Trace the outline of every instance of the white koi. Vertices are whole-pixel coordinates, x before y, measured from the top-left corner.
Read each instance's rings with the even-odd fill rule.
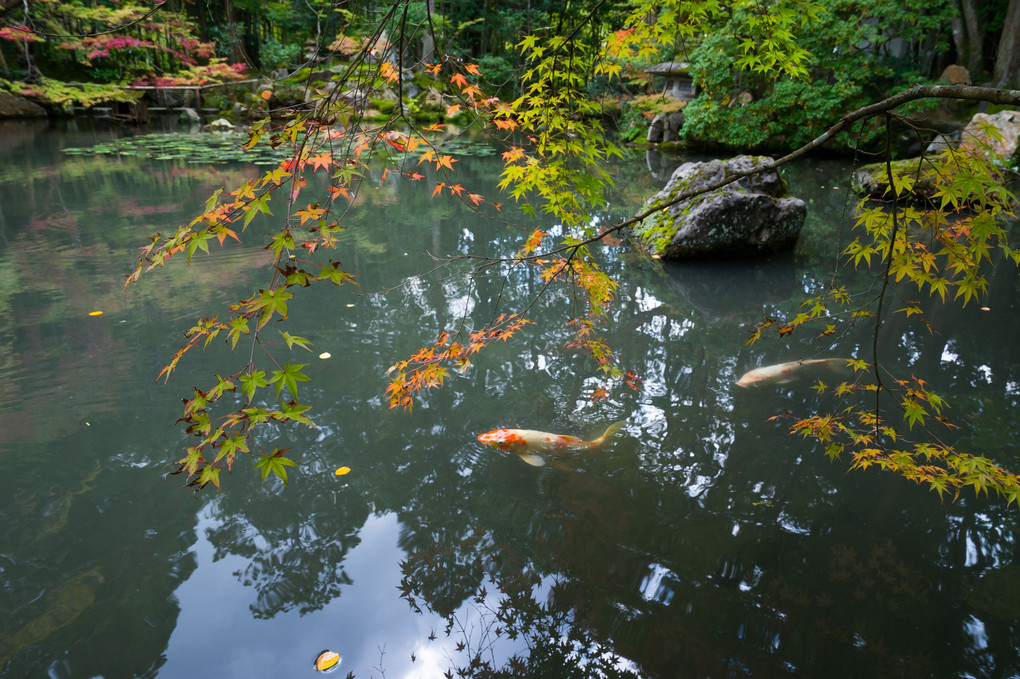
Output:
[[[817,359],[794,361],[758,368],[745,373],[736,383],[737,386],[745,388],[753,386],[760,386],[766,384],[782,384],[792,381],[796,372],[808,366],[816,366],[836,369],[847,365],[850,359],[838,358]]]

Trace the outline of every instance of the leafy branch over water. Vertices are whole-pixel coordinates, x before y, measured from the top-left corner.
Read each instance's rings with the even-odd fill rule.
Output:
[[[239,240],[260,215],[277,225],[260,239],[273,256],[266,287],[235,303],[222,316],[204,317],[187,332],[187,340],[159,374],[167,379],[187,352],[222,335],[234,350],[243,340],[246,356],[235,370],[185,401],[183,423],[198,440],[176,464],[193,486],[220,485],[220,471],[231,468],[238,453],[256,455],[263,479],[272,474],[285,481],[293,461],[286,450],[259,451],[253,435],[259,425],[292,421],[312,425],[311,405],[298,399],[304,364],[276,359],[272,347],[281,341],[265,335],[269,321],[288,319],[291,300],[304,288],[319,283],[358,286],[355,274],[330,255],[363,179],[372,168],[417,182],[429,181],[432,199],[455,200],[488,216],[498,217],[503,203],[486,190],[457,182],[457,159],[429,141],[428,133],[443,131],[443,125],[416,126],[403,109],[406,64],[384,59],[368,68],[372,48],[367,46],[337,80],[338,86],[306,105],[252,125],[246,149],[265,142],[272,149],[293,149],[272,169],[225,194],[217,190],[196,218],[167,237],[157,234],[143,250],[128,284],[177,256],[191,257],[229,239]],[[648,217],[652,210],[597,230],[589,218],[612,182],[603,165],[619,153],[599,121],[600,103],[586,92],[587,76],[617,77],[623,59],[647,53],[662,37],[701,31],[724,9],[722,3],[707,3],[697,11],[678,3],[673,13],[659,13],[655,23],[641,6],[626,18],[623,29],[595,42],[580,40],[585,20],[544,37],[528,37],[518,45],[526,65],[520,97],[507,103],[484,92],[479,67],[447,56],[421,67],[442,84],[448,116],[466,116],[507,147],[500,188],[532,215],[544,212],[563,227],[560,244],[545,246],[548,233],[533,228],[513,258],[480,257],[479,275],[496,263],[504,271],[534,266],[544,282],[540,295],[553,284],[567,283],[580,293],[577,312],[565,321],[574,334],[573,346],[588,351],[607,381],[590,396],[604,399],[612,385],[641,386],[639,377],[623,367],[596,328],[613,303],[616,284],[590,258],[589,246]],[[1020,253],[1009,246],[1003,220],[1012,216],[1013,199],[986,149],[970,153],[951,151],[924,161],[937,192],[921,207],[908,199],[915,179],[889,172],[886,200],[858,204],[855,236],[843,254],[855,265],[881,264],[881,292],[862,298],[834,283],[829,292],[805,303],[804,311],[784,323],[766,319],[751,336],[754,341],[771,329],[783,337],[811,322],[826,322],[822,335],[838,335],[838,325],[871,317],[879,333],[888,283],[906,281],[943,299],[948,295],[967,303],[985,292],[980,267],[996,246],[1017,263]],[[881,467],[955,497],[962,488],[997,492],[1012,502],[1020,497],[1018,477],[983,457],[957,452],[926,430],[929,420],[943,420],[944,401],[919,378],[882,380],[878,354],[855,362],[858,380],[820,387],[845,400],[856,394],[874,394],[874,402],[796,419],[791,431],[820,440],[831,458],[850,453],[853,468]],[[472,356],[494,341],[510,341],[527,327],[527,308],[500,314],[484,327],[451,329],[389,370],[389,406],[408,408],[423,391],[445,384],[452,370],[468,370]],[[801,78],[811,57],[797,46],[795,30],[804,30],[817,8],[813,3],[793,3],[802,13],[779,7],[774,15],[754,14],[738,66],[779,77]],[[817,139],[763,167],[771,171],[827,143],[835,135],[920,98],[954,98],[1020,105],[1020,91],[968,86],[915,87],[845,115]],[[397,91],[399,101],[388,121],[372,126],[339,84],[360,92]],[[883,394],[893,395],[905,421],[898,428],[885,413]],[[306,196],[312,175],[328,177],[324,194]],[[368,45],[374,45],[401,5],[394,2]],[[289,348],[308,348],[307,340],[284,332],[279,337]],[[740,179],[738,174],[695,192],[683,192],[676,202]],[[898,311],[923,320],[922,305],[909,305]]]

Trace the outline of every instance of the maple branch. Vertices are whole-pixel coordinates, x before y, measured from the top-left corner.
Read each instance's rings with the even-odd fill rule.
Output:
[[[878,341],[882,322],[881,317],[884,299],[888,286],[890,274],[894,256],[895,241],[898,234],[899,222],[897,218],[897,207],[898,193],[895,189],[894,178],[891,165],[891,134],[890,117],[887,112],[885,116],[886,126],[886,137],[885,160],[886,170],[889,186],[894,188],[891,214],[892,222],[892,231],[889,242],[889,250],[881,288],[878,296],[872,340],[872,357],[876,383],[875,418],[875,428],[877,436],[880,410],[880,399],[883,385],[879,371],[878,352]]]

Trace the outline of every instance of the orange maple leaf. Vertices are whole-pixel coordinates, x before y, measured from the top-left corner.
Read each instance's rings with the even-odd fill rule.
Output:
[[[425,131],[442,132],[446,126],[445,124],[434,123],[424,128]]]
[[[407,176],[411,179],[417,181],[419,181],[424,178],[424,176],[420,174],[415,172],[416,173],[409,173]]]
[[[447,185],[444,184],[446,183],[437,183],[432,193],[432,197],[434,197],[438,194],[441,193],[442,188]]]
[[[444,166],[453,171],[452,163],[458,161],[450,155],[445,155],[435,159],[436,165],[436,170]]]
[[[241,242],[236,233],[232,230],[222,225],[220,225],[213,231],[219,242],[220,246],[222,246],[226,236],[230,236],[239,243]]]
[[[462,108],[460,104],[453,104],[447,108],[446,113],[446,117],[452,117],[458,114]]]
[[[293,216],[300,217],[300,224],[303,225],[308,219],[317,220],[328,211],[327,210],[318,208],[319,202],[314,205],[308,204],[306,208],[302,210],[295,211]]]
[[[437,62],[432,65],[426,68],[426,71],[433,75],[438,75],[441,69],[441,63]]]
[[[466,64],[465,68],[467,72],[473,75],[480,75],[479,69],[478,65],[474,64]]]
[[[459,73],[451,76],[451,83],[458,84],[462,90],[464,88],[468,85],[466,78],[463,74]]]
[[[542,240],[547,234],[547,233],[536,228],[529,237],[522,250],[523,254],[528,255],[536,251]]]
[[[482,195],[474,193],[468,193],[468,199],[472,201],[476,206],[485,201]]]
[[[513,130],[517,128],[517,122],[513,120],[500,118],[493,121],[497,129],[504,130]]]
[[[348,187],[336,186],[332,186],[330,189],[331,199],[335,200],[337,196],[341,195],[350,202],[351,198],[350,191]]]
[[[464,190],[463,186],[459,184],[453,185],[449,187],[452,194],[459,196],[461,196]]]
[[[323,169],[329,169],[330,165],[335,164],[335,162],[329,152],[323,152],[313,156],[309,157],[306,162],[311,164],[314,170]]]
[[[393,66],[387,61],[380,66],[380,76],[391,82],[394,82],[398,79],[399,75],[398,71]]]
[[[505,163],[510,163],[525,157],[524,149],[517,147],[512,147],[501,155]]]

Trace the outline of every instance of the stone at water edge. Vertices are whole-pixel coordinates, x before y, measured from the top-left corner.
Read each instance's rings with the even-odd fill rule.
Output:
[[[729,258],[767,255],[790,249],[795,245],[806,216],[806,204],[790,195],[785,182],[776,169],[768,169],[736,181],[720,189],[682,201],[648,217],[631,230],[635,241],[652,255],[665,259]],[[667,202],[680,193],[711,184],[733,174],[748,171],[771,162],[768,157],[743,155],[727,160],[685,163],[676,169],[666,187],[651,199],[642,210]]]
[[[24,97],[6,92],[0,91],[0,118],[32,118],[47,117],[47,112],[42,106]]]

